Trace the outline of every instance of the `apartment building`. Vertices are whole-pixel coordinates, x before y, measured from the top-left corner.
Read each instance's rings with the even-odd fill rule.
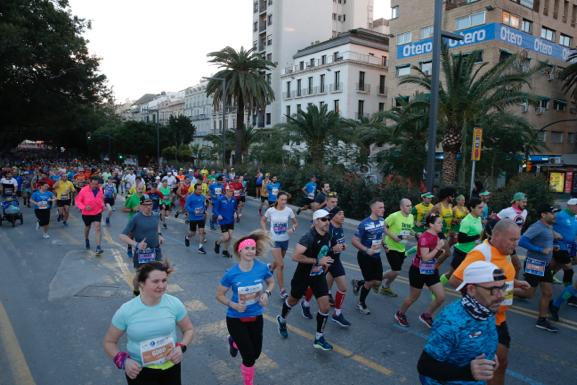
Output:
[[[354,28],[371,28],[373,16],[373,0],[254,0],[253,5],[253,19],[252,23],[253,39],[253,48],[265,58],[277,64],[275,68],[264,75],[275,93],[275,101],[268,105],[264,111],[253,116],[252,124],[259,127],[270,127],[280,122],[283,112],[281,106],[282,102],[281,75],[283,69],[291,64],[294,54],[297,50],[335,37],[339,34]]]
[[[575,47],[577,8],[577,0],[448,0],[444,3],[443,30],[455,32],[462,36],[464,40],[448,42],[452,52],[468,52],[479,51],[478,60],[492,65],[514,53],[520,53],[519,66],[523,71],[540,62],[548,63],[545,69],[533,77],[530,91],[542,97],[537,107],[523,104],[513,109],[528,119],[539,132],[539,137],[547,147],[543,154],[531,154],[533,162],[550,162],[560,158],[560,154],[577,153],[577,108],[562,91],[562,83],[559,79],[559,72],[567,65],[566,59]],[[391,0],[392,18],[389,22],[391,33],[390,61],[391,75],[388,87],[396,89],[394,93],[413,97],[417,89],[411,85],[398,86],[399,79],[415,71],[411,68],[416,65],[426,72],[431,70],[434,0]],[[396,102],[393,94],[389,100],[390,106]]]
[[[328,109],[336,111],[344,118],[358,119],[369,116],[376,112],[385,110],[387,95],[386,81],[387,73],[388,38],[383,34],[365,29],[354,29],[322,42],[300,50],[293,57],[293,61],[282,70],[281,79],[282,91],[281,96],[282,122],[286,122],[286,117],[295,114],[301,109],[306,110],[311,103],[320,106],[327,104]]]

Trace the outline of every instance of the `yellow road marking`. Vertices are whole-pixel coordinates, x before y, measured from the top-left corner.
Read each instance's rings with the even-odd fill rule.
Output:
[[[8,360],[9,367],[15,384],[22,385],[36,385],[26,360],[20,346],[9,318],[7,313],[2,303],[0,301],[0,339]]]

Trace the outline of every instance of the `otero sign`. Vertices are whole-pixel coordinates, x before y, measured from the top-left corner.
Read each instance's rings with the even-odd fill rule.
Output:
[[[517,47],[519,49],[525,49],[546,56],[563,61],[566,61],[573,50],[569,48],[509,27],[499,23],[488,24],[456,32],[464,38],[460,41],[446,40],[450,48],[454,48],[473,45],[490,41],[501,41],[509,45]],[[432,50],[432,39],[426,39],[403,45],[397,46],[397,59],[403,59],[421,55],[431,54]]]

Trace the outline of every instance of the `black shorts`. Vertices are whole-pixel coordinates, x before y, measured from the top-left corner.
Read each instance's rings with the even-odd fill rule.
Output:
[[[82,215],[83,223],[84,221],[85,226],[89,226],[94,222],[101,222],[102,218],[102,214],[100,213],[96,215]]]
[[[440,282],[440,278],[438,270],[436,268],[434,274],[421,274],[418,268],[411,264],[409,271],[409,282],[411,287],[418,289],[422,289],[425,284],[428,288]]]
[[[382,281],[383,271],[383,267],[382,262],[380,256],[378,257],[369,256],[369,255],[362,251],[358,251],[357,255],[357,259],[364,281]]]
[[[261,195],[260,199],[261,197],[261,202],[267,202],[268,198],[269,197],[265,197]]]
[[[553,260],[558,264],[563,265],[567,264],[571,262],[571,258],[568,251],[566,250],[555,250],[553,253]]]
[[[291,290],[290,294],[292,298],[298,299],[302,298],[306,291],[309,286],[311,288],[316,299],[317,298],[327,296],[329,292],[325,274],[320,275],[312,277],[304,274],[299,274],[297,270],[291,281]]]
[[[57,207],[62,208],[60,207],[69,206],[71,205],[71,200],[69,199],[65,199],[67,200],[58,200],[56,201]]]
[[[190,221],[189,224],[189,230],[192,232],[196,232],[197,227],[200,229],[204,229],[205,227],[205,220],[200,220],[198,221]]]
[[[239,200],[237,201],[242,202],[244,202],[242,203],[246,202],[246,196],[240,196]]]
[[[50,219],[50,210],[48,209],[35,209],[34,211],[37,219],[40,226],[44,226],[49,225]]]
[[[498,334],[498,343],[507,347],[508,349],[510,346],[511,338],[509,332],[508,327],[506,322],[504,322],[499,325],[496,326]]]
[[[397,272],[402,270],[403,260],[404,262],[405,256],[406,257],[404,252],[401,252],[393,250],[389,250],[386,255],[387,259],[392,271],[396,271]]]
[[[112,207],[115,203],[115,199],[112,197],[108,198],[104,198],[104,203],[105,205],[108,204]]]
[[[467,253],[464,252],[460,250],[455,247],[453,253],[453,257],[451,262],[451,266],[455,271],[459,266],[464,260],[467,254]]]
[[[330,266],[328,270],[331,274],[333,278],[338,278],[336,277],[344,276],[346,273],[341,261],[340,256],[331,256],[334,260],[334,261]]]
[[[539,286],[539,283],[543,282],[548,283],[553,283],[553,277],[555,273],[551,267],[550,268],[550,264],[548,264],[545,268],[544,276],[537,276],[539,275],[530,274],[525,272],[524,275],[525,280],[529,283],[532,288]],[[524,266],[526,264],[526,260],[525,262]],[[525,266],[524,269],[525,271]]]
[[[221,224],[220,226],[222,234],[223,233],[225,233],[229,231],[229,230],[232,231],[234,230],[234,223],[230,223],[232,224]]]

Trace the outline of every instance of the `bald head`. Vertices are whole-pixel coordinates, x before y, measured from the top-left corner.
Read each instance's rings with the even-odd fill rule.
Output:
[[[519,226],[509,219],[501,219],[494,227],[492,233],[491,240],[491,244],[498,249],[501,253],[506,255],[510,255],[514,252],[520,238],[520,230]]]
[[[412,207],[412,203],[409,199],[403,198],[400,202],[400,209],[402,213],[406,216],[407,216],[410,214]]]

